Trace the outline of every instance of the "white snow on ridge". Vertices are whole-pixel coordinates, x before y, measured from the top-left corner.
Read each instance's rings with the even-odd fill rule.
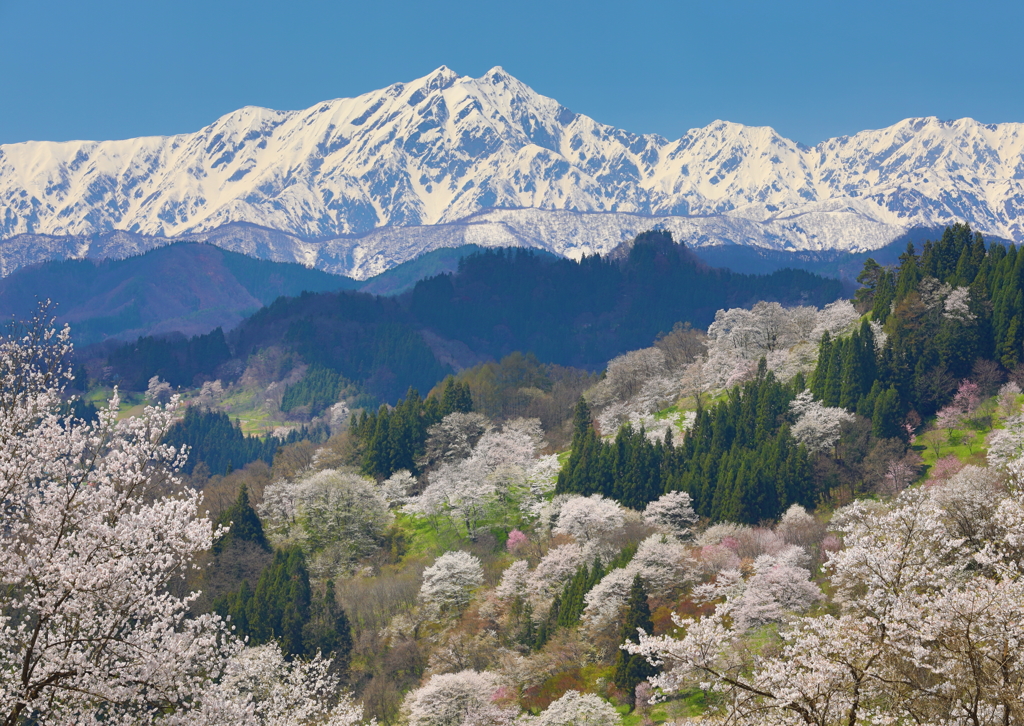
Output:
[[[0,146],[0,240],[21,234],[90,235],[114,229],[167,238],[210,234],[229,246],[214,230],[238,221],[281,231],[273,250],[245,240],[233,244],[259,247],[256,254],[278,256],[362,277],[447,243],[521,244],[573,256],[610,249],[629,236],[660,223],[692,246],[728,242],[780,249],[876,249],[916,226],[935,227],[961,220],[988,234],[1024,242],[1024,124],[983,125],[971,120],[908,119],[888,128],[829,140],[808,149],[771,130],[718,121],[673,141],[619,130],[572,112],[497,68],[474,80],[443,67],[425,77],[353,98],[328,101],[298,112],[245,107],[192,134],[113,141],[29,142]],[[34,255],[0,245],[0,274]],[[88,241],[71,253],[87,254]]]

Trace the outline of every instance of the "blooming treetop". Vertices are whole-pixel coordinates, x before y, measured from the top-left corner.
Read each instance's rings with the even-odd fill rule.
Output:
[[[392,519],[386,499],[376,485],[370,480],[353,472],[328,469],[308,475],[297,482],[279,481],[266,487],[260,511],[269,533],[277,539],[298,542],[308,551],[317,555],[314,566],[334,569],[371,552],[377,545],[379,538]]]
[[[841,407],[828,407],[813,399],[809,390],[804,390],[790,404],[790,410],[798,417],[791,432],[796,440],[806,445],[808,450],[813,452],[826,450],[834,446],[840,438],[842,423],[854,421],[855,416]]]
[[[551,597],[571,578],[578,568],[584,564],[589,564],[586,560],[586,553],[581,545],[574,543],[569,543],[553,547],[547,552],[538,564],[530,581],[530,586],[534,593],[542,597]]]
[[[756,363],[762,356],[767,359],[768,368],[785,381],[800,371],[806,372],[813,368],[817,353],[817,345],[826,330],[834,337],[850,329],[860,317],[849,300],[839,300],[820,310],[810,307],[783,308],[777,303],[760,302],[750,310],[739,308],[717,311],[714,323],[708,328],[708,353],[705,359],[694,364],[685,377],[706,390],[712,390],[742,382],[756,371]]]
[[[540,715],[522,720],[523,726],[619,726],[622,722],[621,717],[612,705],[595,694],[582,694],[574,690],[568,690],[558,699],[553,702]]]
[[[625,513],[623,507],[613,500],[607,499],[597,494],[588,497],[576,496],[569,498],[562,506],[552,532],[556,534],[566,534],[572,536],[577,542],[585,545],[589,543],[595,545],[610,534],[620,529],[625,521]]]
[[[590,628],[597,629],[605,628],[617,619],[626,603],[627,597],[634,578],[638,575],[642,578],[650,595],[663,596],[692,582],[697,568],[686,547],[675,538],[655,534],[641,542],[634,556],[625,567],[614,569],[607,573],[584,597],[586,605],[582,618]]]
[[[410,726],[463,726],[467,712],[490,705],[491,697],[500,686],[500,679],[495,673],[464,670],[457,673],[433,675],[425,684],[409,693],[404,704]]]
[[[688,493],[680,491],[675,491],[664,494],[658,499],[649,503],[643,513],[644,522],[650,526],[661,528],[674,535],[682,537],[690,534],[692,526],[696,523],[698,518],[692,507],[692,499]]]
[[[528,511],[533,502],[549,490],[557,469],[557,459],[553,456],[536,458],[543,439],[539,423],[536,419],[517,419],[505,423],[501,430],[488,430],[480,436],[470,455],[464,458],[445,460],[429,474],[429,483],[420,495],[406,500],[405,509],[411,513],[431,517],[443,516],[464,527],[471,536],[490,508],[495,507],[508,509],[521,507]]]
[[[483,583],[483,570],[478,558],[469,553],[461,551],[446,552],[436,559],[434,564],[424,571],[420,595],[421,600],[443,613],[461,611],[469,602],[472,591]]]
[[[277,645],[265,645],[238,649],[228,661],[221,679],[206,686],[198,712],[183,718],[168,719],[173,724],[201,724],[205,726],[252,726],[256,724],[271,726],[283,726],[291,724],[316,724],[324,726],[353,726],[362,722],[362,710],[347,694],[339,693],[338,677],[330,672],[331,661],[317,655],[310,663],[297,659],[287,662]]]

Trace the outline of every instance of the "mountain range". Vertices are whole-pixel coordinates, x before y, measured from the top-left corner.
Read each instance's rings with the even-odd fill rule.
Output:
[[[202,241],[269,260],[290,261],[363,280],[432,249],[463,245],[536,247],[570,257],[609,250],[648,228],[664,228],[692,247],[735,243],[782,251],[873,250],[917,229],[964,221],[991,237],[1024,242],[1024,124],[985,125],[971,120],[908,119],[890,127],[804,146],[769,129],[718,121],[673,140],[616,129],[570,110],[495,67],[480,78],[464,77],[443,66],[427,76],[352,98],[327,101],[297,112],[244,107],[191,134],[112,141],[26,142],[0,146],[0,275],[30,263],[65,257],[122,257],[178,240]]]

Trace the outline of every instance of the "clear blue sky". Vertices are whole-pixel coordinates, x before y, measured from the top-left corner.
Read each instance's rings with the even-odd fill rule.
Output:
[[[244,104],[296,110],[330,98],[351,96],[424,75],[442,64],[474,77],[499,64],[539,92],[597,120],[636,132],[655,132],[671,138],[716,119],[773,127],[784,135],[807,144],[868,128],[879,128],[910,116],[969,117],[988,123],[1024,120],[1024,2],[1010,0],[965,2],[888,0],[832,3],[825,0],[572,2],[557,0],[407,2],[395,0],[265,2],[261,0],[0,0],[0,144],[35,139],[102,139],[191,132]]]

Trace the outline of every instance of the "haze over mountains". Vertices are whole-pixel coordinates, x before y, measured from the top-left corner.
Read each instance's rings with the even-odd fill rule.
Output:
[[[0,275],[32,262],[65,257],[121,257],[165,244],[173,238],[208,242],[265,259],[291,261],[364,279],[435,248],[465,244],[537,247],[568,256],[607,251],[644,230],[660,225],[691,246],[740,243],[778,250],[869,250],[881,247],[913,229],[964,221],[988,235],[1024,242],[1024,124],[983,125],[971,120],[909,119],[888,128],[830,140],[807,148],[770,130],[719,121],[674,140],[616,129],[571,111],[496,68],[476,80],[442,67],[425,77],[353,98],[328,101],[302,111],[277,111],[247,106],[192,134],[113,141],[27,142],[0,147]]]

